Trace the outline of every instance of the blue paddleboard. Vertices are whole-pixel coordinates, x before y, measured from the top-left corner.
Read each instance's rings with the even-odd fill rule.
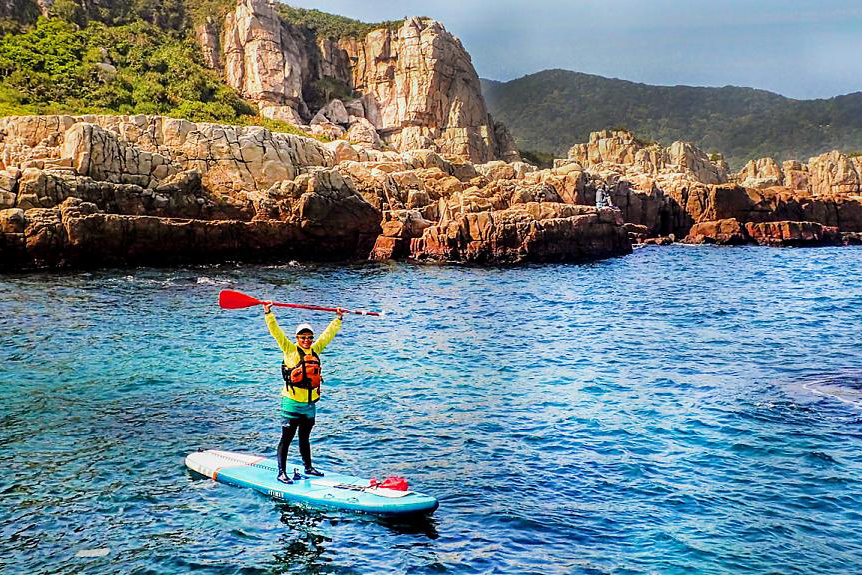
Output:
[[[403,515],[433,512],[438,506],[438,501],[433,497],[410,491],[400,491],[369,486],[369,479],[322,470],[325,477],[304,476],[290,485],[277,481],[277,461],[254,455],[215,450],[208,450],[189,454],[184,462],[188,468],[217,481],[232,485],[251,488],[276,499],[307,504],[316,507],[323,507],[383,515]],[[289,476],[294,468],[289,466]]]

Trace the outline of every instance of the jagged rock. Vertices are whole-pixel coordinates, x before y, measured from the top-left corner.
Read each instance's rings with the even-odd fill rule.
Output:
[[[642,143],[627,131],[591,133],[590,142],[573,146],[567,159],[555,160],[553,169],[524,174],[524,181],[545,183],[553,187],[565,203],[594,205],[596,185],[608,185],[613,204],[621,209],[624,221],[635,226],[645,226],[650,237],[691,236],[705,236],[700,241],[739,242],[739,230],[728,221],[716,228],[718,220],[735,219],[740,225],[773,221],[806,221],[837,228],[844,233],[862,232],[862,198],[854,178],[855,162],[837,153],[814,158],[810,166],[795,162],[785,162],[783,166],[768,158],[749,163],[734,179],[747,185],[713,183],[726,179],[726,164],[718,154],[709,157],[689,144],[677,143],[666,149]],[[693,230],[694,224],[706,224]]]
[[[761,159],[749,161],[737,175],[736,180],[739,184],[745,187],[760,188],[779,186],[783,185],[784,181],[783,173],[781,168],[773,158],[761,158]]]
[[[322,113],[327,120],[335,124],[347,125],[350,121],[350,117],[342,101],[338,99],[334,99],[321,109],[319,113]]]
[[[363,95],[345,106],[339,102],[339,111],[328,109],[321,114],[334,124],[346,124],[350,115],[368,120],[383,136],[387,143],[402,151],[429,147],[476,161],[485,161],[500,157],[513,160],[519,159],[511,137],[502,126],[497,126],[489,116],[482,96],[478,78],[468,55],[459,41],[434,20],[409,18],[398,30],[387,27],[372,31],[365,38],[318,39],[316,44],[308,41],[305,31],[279,21],[274,3],[269,0],[240,0],[224,21],[223,48],[224,71],[228,83],[248,98],[258,102],[262,113],[269,117],[290,115],[283,107],[295,111],[297,116],[308,116],[302,90],[325,78],[335,79]],[[198,37],[206,52],[211,51],[212,39],[199,32]]]
[[[259,103],[259,111],[262,116],[270,119],[296,125],[307,132],[309,131],[303,127],[304,123],[303,118],[295,108],[287,105],[274,105],[266,103]]]
[[[486,161],[494,157],[494,130],[489,121],[478,78],[468,55],[459,41],[436,21],[415,18],[406,20],[399,30],[383,29],[372,31],[360,42],[344,42],[343,47],[356,62],[351,71],[355,89],[373,97],[377,104],[380,120],[376,125],[386,133],[386,139],[397,148],[403,150],[428,146],[415,144],[430,142],[444,152],[469,158],[474,161]],[[366,105],[366,117],[373,122],[369,114]]]
[[[228,13],[225,18],[222,35],[224,68],[226,81],[246,97],[255,101],[264,102],[267,108],[274,106],[287,106],[298,111],[304,103],[302,96],[302,63],[307,60],[305,42],[301,35],[292,33],[289,27],[283,28],[274,3],[268,0],[239,0],[234,11]]]
[[[661,173],[681,174],[697,182],[708,184],[719,184],[727,181],[726,163],[720,157],[714,162],[703,152],[688,142],[674,142],[668,149],[662,149],[656,144],[644,144],[628,131],[605,131],[591,133],[589,143],[577,144],[570,149],[568,157],[588,169],[602,169],[624,175],[631,172],[636,173],[657,175]]]
[[[649,230],[646,226],[630,223],[626,223],[622,226],[627,233],[629,238],[632,243],[642,243],[649,237]]]
[[[197,41],[201,48],[205,65],[212,69],[222,71],[221,54],[221,45],[218,30],[209,16],[206,21],[196,26],[194,31]]]
[[[683,240],[684,243],[697,244],[740,245],[749,242],[749,237],[745,228],[741,225],[739,221],[733,218],[723,220],[703,222],[695,224],[691,229],[689,233]]]
[[[432,226],[433,222],[425,219],[419,210],[407,210],[393,210],[385,212],[381,235],[377,239],[369,257],[370,260],[379,261],[394,259],[400,259],[408,256],[411,239],[420,237],[425,229]]]
[[[345,109],[349,116],[353,116],[357,118],[365,118],[365,108],[363,102],[361,98],[358,98],[344,102]]]
[[[65,134],[75,123],[82,122],[96,125],[103,130],[112,133],[126,149],[132,148],[139,157],[143,152],[163,157],[184,170],[196,169],[202,174],[202,186],[215,193],[228,195],[243,190],[266,189],[279,180],[291,179],[308,166],[331,166],[335,164],[333,155],[315,140],[291,134],[275,133],[260,127],[225,126],[163,117],[138,115],[134,116],[49,116],[0,118],[0,167],[19,166],[37,156],[48,159],[62,158],[61,146],[73,146],[64,142]],[[99,177],[108,177],[118,169],[113,163],[106,166],[91,166]],[[124,156],[121,161],[118,151],[117,162],[130,173],[145,171],[140,167],[129,169],[130,161]],[[100,149],[101,144],[80,140],[82,151]],[[82,127],[79,133],[84,137],[88,132]],[[153,176],[159,175],[157,168],[153,168]]]
[[[360,161],[360,154],[346,140],[335,140],[323,144],[324,148],[333,154],[337,163],[344,161]]]
[[[272,193],[277,201],[283,202],[284,219],[260,218],[250,222],[234,220],[205,221],[201,220],[122,215],[101,213],[95,204],[69,197],[57,207],[0,211],[0,264],[5,270],[23,267],[77,267],[219,261],[226,259],[340,259],[366,255],[380,230],[380,215],[352,191],[349,184],[335,172],[324,170],[313,175],[305,174],[295,181],[284,182]]]
[[[160,154],[143,151],[120,141],[116,134],[91,123],[79,122],[69,127],[63,135],[63,143],[60,148],[61,157],[71,159],[71,163],[77,173],[101,181],[135,184],[145,188],[154,187],[162,180],[179,172],[181,168]]]
[[[608,257],[631,253],[631,245],[622,226],[615,223],[613,214],[583,206],[549,203],[517,204],[505,210],[463,214],[445,223],[427,228],[421,237],[411,241],[411,256],[420,260],[472,262],[477,263],[512,263],[530,261],[577,261]]]
[[[0,210],[0,233],[7,234],[23,234],[25,227],[24,209],[12,208]]]
[[[808,165],[794,160],[784,161],[782,165],[783,181],[783,185],[790,189],[805,192],[809,191],[810,187],[808,171]]]
[[[34,168],[27,168],[19,179],[19,192],[17,196],[17,206],[26,210],[34,208],[54,208],[72,197],[95,204],[104,211],[136,215],[146,214],[164,217],[212,217],[216,216],[244,218],[241,211],[226,211],[226,206],[215,207],[210,197],[200,188],[200,174],[195,171],[182,172],[167,179],[155,190],[143,188],[133,184],[119,184],[95,181],[91,178],[70,173],[44,171]]]
[[[256,212],[265,219],[277,219],[297,224],[304,233],[315,239],[315,251],[318,244],[328,247],[332,243],[339,246],[352,245],[351,256],[367,254],[380,230],[380,212],[366,202],[356,190],[352,180],[337,169],[318,168],[291,181],[283,181],[275,185],[261,196],[256,196]]]
[[[5,209],[14,207],[16,202],[18,187],[18,179],[21,173],[16,167],[8,170],[0,171],[0,209]]]
[[[345,130],[340,126],[324,120],[310,126],[311,133],[316,136],[320,136],[331,139],[338,139],[345,136]]]
[[[822,225],[814,222],[800,221],[773,221],[758,223],[748,222],[745,227],[748,234],[755,242],[761,245],[779,246],[841,245],[842,239],[837,228]]]
[[[347,132],[347,137],[351,142],[366,143],[375,147],[380,146],[381,140],[374,126],[367,119],[355,116]]]
[[[476,171],[483,176],[490,182],[501,180],[510,180],[515,178],[515,169],[513,165],[503,161],[493,161],[483,164],[475,164]]]
[[[434,151],[418,149],[401,153],[401,158],[406,168],[415,170],[436,168],[447,174],[452,172],[452,168],[451,164]]]
[[[853,194],[858,194],[860,190],[860,176],[856,169],[856,165],[845,155],[837,151],[833,151],[810,159],[808,167],[810,186],[814,195]]]
[[[333,124],[325,115],[323,110],[321,109],[314,115],[309,123],[310,126],[313,126],[325,124]]]
[[[493,126],[494,130],[495,150],[495,157],[506,162],[518,162],[522,160],[516,142],[506,126],[502,122],[494,121],[489,113],[489,125]]]
[[[677,141],[668,148],[668,154],[671,165],[680,167],[681,171],[691,173],[696,181],[707,184],[717,184],[724,183],[728,181],[726,165],[721,157],[716,163],[712,162],[707,154],[690,143]]]
[[[674,235],[673,234],[666,236],[660,236],[648,238],[642,241],[642,245],[657,245],[662,246],[669,245],[673,244],[676,240]]]

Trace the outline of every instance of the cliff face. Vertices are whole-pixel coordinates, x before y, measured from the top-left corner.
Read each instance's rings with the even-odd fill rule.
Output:
[[[711,157],[690,143],[676,142],[667,148],[641,142],[626,131],[593,132],[588,142],[572,146],[567,159],[555,160],[555,167],[544,179],[550,183],[561,181],[560,195],[567,203],[593,203],[597,185],[607,186],[615,206],[619,207],[632,235],[641,240],[658,236],[681,238],[693,243],[758,243],[766,245],[811,245],[820,243],[855,242],[862,229],[862,201],[858,163],[838,152],[831,152],[811,159],[808,164],[786,161],[782,167],[770,157],[751,162],[737,175],[729,174],[721,156]]]
[[[255,127],[223,126],[155,116],[40,116],[0,118],[0,269],[18,269],[35,266],[59,267],[245,259],[301,259],[310,257],[307,246],[313,245],[314,259],[339,259],[366,256],[380,230],[380,216],[333,167],[335,157],[317,141]]]
[[[223,71],[227,82],[246,97],[257,102],[263,115],[297,124],[310,124],[328,135],[342,136],[359,124],[366,132],[370,125],[384,142],[399,150],[426,148],[480,162],[499,158],[509,160],[519,159],[511,138],[502,125],[496,124],[487,112],[478,77],[468,54],[459,41],[438,22],[424,19],[408,19],[396,30],[385,28],[372,31],[362,38],[321,39],[309,30],[300,29],[282,21],[273,0],[238,0],[236,8],[228,14],[220,28],[212,23],[196,30],[207,63]],[[309,109],[309,96],[319,82],[335,82],[353,91],[356,97],[317,109]],[[324,109],[344,108],[345,114],[317,113]]]
[[[459,40],[446,31],[440,23],[431,20],[409,19],[396,31],[385,29],[372,32],[362,41],[343,41],[341,46],[355,64],[352,68],[352,85],[366,97],[362,99],[378,109],[368,118],[387,138],[397,149],[435,148],[447,153],[464,156],[482,162],[496,158],[494,128],[485,106],[478,78],[470,59]]]
[[[589,142],[575,145],[569,151],[568,158],[584,167],[593,168],[599,171],[607,170],[625,173],[639,173],[655,175],[666,174],[681,174],[703,184],[717,184],[728,182],[727,166],[721,157],[712,162],[709,156],[689,142],[676,141],[669,148],[662,148],[656,144],[648,144],[638,141],[632,133],[625,131],[609,131],[591,132]]]
[[[749,162],[735,178],[742,185],[754,188],[761,188],[773,186],[781,186],[801,192],[806,192],[817,196],[836,195],[859,195],[862,191],[862,157],[849,157],[838,151],[832,151],[809,159],[807,165],[797,161],[786,161],[780,166],[773,158],[764,158]]]

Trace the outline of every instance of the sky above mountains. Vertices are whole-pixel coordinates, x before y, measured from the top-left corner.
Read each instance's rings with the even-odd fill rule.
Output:
[[[569,0],[450,0],[389,2],[372,0],[290,0],[289,4],[334,13],[365,21],[395,20],[408,16],[428,16],[441,21],[447,29],[461,39],[481,77],[505,81],[545,69],[559,68],[652,84],[710,86],[736,85],[765,89],[798,99],[825,98],[862,90],[862,3],[858,0],[829,0],[821,2],[798,0]]]

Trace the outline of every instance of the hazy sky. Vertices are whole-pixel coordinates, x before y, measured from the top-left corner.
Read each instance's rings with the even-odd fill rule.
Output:
[[[406,16],[429,16],[441,21],[466,47],[480,76],[500,80],[508,80],[545,69],[560,68],[652,84],[716,86],[733,85],[761,88],[796,98],[823,98],[862,90],[862,0],[827,0],[822,2],[795,0],[599,0],[451,0],[386,2],[371,0],[290,0],[289,4],[331,12],[366,21],[400,19]]]

